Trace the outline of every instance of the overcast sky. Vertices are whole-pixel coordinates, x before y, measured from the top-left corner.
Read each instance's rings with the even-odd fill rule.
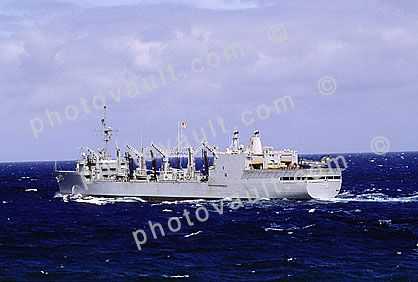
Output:
[[[293,148],[305,153],[348,152],[371,152],[371,141],[378,136],[386,137],[392,151],[416,150],[418,145],[418,4],[414,1],[368,0],[336,1],[170,0],[60,0],[0,0],[0,54],[1,132],[0,161],[77,159],[82,145],[100,146],[99,124],[103,99],[109,107],[108,120],[118,131],[115,137],[119,145],[156,142],[175,145],[177,121],[187,120],[188,127],[183,133],[191,144],[202,138],[202,130],[209,142],[224,147],[230,143],[230,133],[235,127],[240,129],[242,139],[245,143],[254,129],[260,129],[264,144],[280,148]],[[286,110],[277,111],[277,100],[285,96],[290,103]]]

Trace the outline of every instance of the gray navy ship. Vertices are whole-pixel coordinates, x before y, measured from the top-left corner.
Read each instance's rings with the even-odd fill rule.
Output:
[[[263,146],[259,130],[254,132],[246,146],[241,144],[239,133],[236,129],[232,135],[232,145],[223,152],[205,141],[198,147],[178,148],[174,151],[165,150],[154,144],[147,149],[143,148],[139,149],[127,145],[124,153],[116,146],[116,152],[114,157],[109,153],[108,146],[112,139],[113,129],[107,125],[106,113],[101,121],[104,146],[99,151],[84,147],[81,158],[77,163],[75,171],[56,170],[60,193],[64,195],[71,194],[94,196],[125,197],[139,197],[145,200],[157,201],[166,200],[225,199],[315,199],[326,200],[335,197],[340,191],[342,184],[342,173],[339,167],[332,166],[329,158],[318,161],[302,160],[295,150],[276,150],[268,146]],[[197,161],[202,162],[201,169],[197,169]],[[178,144],[182,144],[179,137]],[[198,159],[197,152],[201,155]],[[173,161],[178,163],[173,166]]]

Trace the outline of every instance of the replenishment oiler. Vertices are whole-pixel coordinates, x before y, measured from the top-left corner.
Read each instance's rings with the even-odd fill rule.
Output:
[[[107,125],[105,113],[101,123],[104,143],[103,148],[96,150],[84,148],[81,159],[77,162],[75,171],[56,171],[61,195],[76,194],[92,196],[127,197],[139,197],[145,200],[157,201],[166,200],[219,199],[279,199],[318,199],[325,200],[333,198],[339,193],[342,185],[342,174],[340,168],[331,165],[329,160],[314,161],[302,160],[295,150],[275,150],[271,147],[263,146],[259,131],[256,130],[250,138],[248,146],[241,145],[238,130],[233,131],[232,145],[223,152],[203,141],[199,148],[181,148],[181,125],[179,125],[178,144],[176,150],[167,151],[154,144],[148,149],[142,148],[138,150],[132,146],[127,145],[124,153],[116,146],[115,157],[112,157],[107,148],[112,139],[113,129]],[[197,161],[204,163],[199,170],[197,167]],[[199,152],[200,157],[196,158],[195,152]]]

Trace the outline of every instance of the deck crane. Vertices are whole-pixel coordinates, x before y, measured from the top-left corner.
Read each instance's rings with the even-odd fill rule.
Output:
[[[145,180],[147,177],[147,171],[145,159],[144,154],[143,152],[139,152],[138,150],[134,148],[129,145],[126,145],[127,152],[126,152],[129,158],[136,159],[138,166],[138,168],[136,170],[136,178],[140,180]]]
[[[134,156],[135,156],[138,162],[139,167],[137,168],[140,170],[146,170],[146,166],[145,161],[144,154],[143,152],[139,152],[138,150],[134,148],[129,145],[126,145],[127,151],[129,155]]]
[[[216,148],[217,147],[211,146],[205,141],[203,142],[202,143],[203,148],[204,148],[209,151],[213,154],[214,158],[218,158],[217,153],[218,155]]]
[[[152,147],[163,157],[162,162],[163,160],[163,171],[164,173],[168,173],[170,169],[170,165],[169,158],[167,155],[161,148],[154,144],[151,144]]]

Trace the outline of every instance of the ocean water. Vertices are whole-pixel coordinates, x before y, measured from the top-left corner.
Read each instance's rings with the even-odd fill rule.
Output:
[[[264,200],[256,203],[244,202],[242,208],[227,201],[202,201],[149,203],[137,198],[110,199],[87,197],[65,197],[59,195],[53,174],[54,162],[0,164],[0,281],[160,281],[168,280],[197,281],[390,281],[418,281],[418,153],[393,153],[382,156],[367,154],[345,154],[348,166],[343,175],[343,190],[336,200],[326,201]],[[131,233],[139,228],[145,230],[149,239],[140,252]],[[164,237],[152,238],[148,221],[161,223],[166,233]],[[167,226],[169,217],[180,217],[182,226],[179,232],[170,232]],[[200,223],[193,214],[203,207],[210,211],[208,220]],[[189,211],[194,225],[185,224],[184,210]],[[75,162],[60,162],[60,167],[73,167]],[[223,204],[224,214],[219,214],[214,207]]]

